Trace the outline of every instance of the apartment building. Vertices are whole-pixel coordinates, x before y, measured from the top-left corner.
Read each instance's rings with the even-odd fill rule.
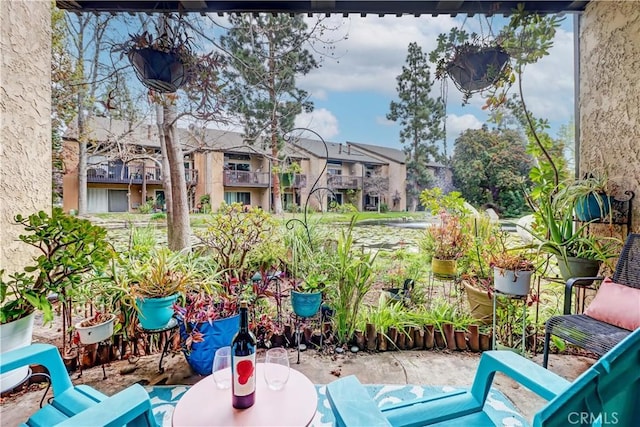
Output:
[[[310,208],[323,211],[333,206],[350,203],[360,210],[376,210],[384,205],[391,210],[401,211],[406,209],[406,170],[403,151],[390,148],[356,143],[335,143],[303,138],[298,138],[286,143],[278,162],[280,189],[284,209],[294,209],[307,203]],[[87,185],[89,213],[134,211],[146,200],[153,200],[155,208],[164,209],[163,171],[160,153],[160,139],[156,125],[119,121],[97,116],[86,126],[89,143],[86,181]],[[273,205],[272,196],[274,162],[269,148],[259,143],[249,144],[240,133],[212,129],[178,128],[176,135],[183,148],[188,200],[192,211],[201,210],[201,196],[208,195],[214,211],[222,202],[230,203],[237,202],[270,210]],[[71,125],[65,134],[63,140],[65,172],[63,180],[63,206],[66,211],[78,208],[78,160],[77,127]]]

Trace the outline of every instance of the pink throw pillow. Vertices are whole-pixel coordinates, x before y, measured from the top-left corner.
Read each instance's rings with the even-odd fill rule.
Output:
[[[605,278],[592,301],[584,313],[592,318],[632,331],[640,327],[640,289],[630,287],[618,284],[614,282],[609,278]]]

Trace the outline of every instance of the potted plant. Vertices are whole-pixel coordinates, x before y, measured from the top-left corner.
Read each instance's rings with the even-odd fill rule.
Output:
[[[114,325],[116,318],[115,314],[95,312],[95,314],[75,324],[75,329],[78,335],[78,340],[85,345],[98,343],[108,339],[114,334]]]
[[[172,15],[164,15],[158,23],[155,36],[146,30],[140,34],[131,34],[128,40],[116,45],[112,51],[121,52],[121,56],[127,56],[139,80],[147,87],[158,93],[173,93],[182,88],[194,93],[199,92],[196,96],[204,104],[213,105],[215,94],[219,93],[217,71],[221,66],[222,62],[219,55],[213,52],[204,54],[198,54],[187,31],[187,27],[182,17],[176,17]]]
[[[304,317],[311,317],[317,313],[322,302],[322,293],[327,279],[326,275],[316,272],[311,272],[306,275],[305,279],[295,284],[291,291],[291,302],[293,311],[297,316]]]
[[[600,220],[608,215],[611,208],[611,198],[612,186],[606,174],[594,172],[585,175],[583,179],[577,180],[560,190],[556,196],[557,202],[562,207],[572,207],[578,220],[585,222]]]
[[[493,86],[499,85],[501,81],[507,82],[511,73],[509,65],[510,56],[497,39],[481,38],[477,33],[468,34],[465,30],[452,28],[448,36],[442,34],[438,39],[438,47],[430,53],[430,61],[436,64],[436,78],[450,77],[456,86],[465,96],[465,101],[470,98],[471,94],[478,92]]]
[[[106,238],[106,229],[93,225],[89,221],[65,214],[61,208],[54,208],[49,216],[44,210],[26,217],[19,215],[15,216],[15,222],[24,228],[25,234],[19,235],[19,240],[37,249],[37,256],[19,272],[8,275],[8,279],[4,279],[4,270],[0,271],[0,338],[3,352],[30,344],[33,326],[34,313],[37,309],[43,313],[43,320],[45,324],[53,320],[54,312],[49,296],[54,294],[62,304],[64,312],[70,311],[70,296],[81,283],[84,274],[104,267],[112,255],[111,247]],[[2,391],[11,388],[26,377],[26,371],[5,374],[0,378]],[[69,349],[66,327],[67,323],[63,329],[63,357]]]
[[[432,273],[437,276],[450,277],[456,276],[457,272],[457,266],[456,261],[464,255],[468,248],[469,242],[468,234],[460,217],[443,211],[439,215],[439,223],[427,227],[424,236],[420,243],[421,249],[427,254],[427,258],[431,260],[432,269]]]
[[[167,326],[173,315],[172,307],[179,296],[185,289],[190,277],[189,273],[184,269],[183,260],[179,253],[174,253],[166,247],[152,251],[149,258],[137,259],[132,260],[132,266],[129,270],[129,281],[131,285],[131,291],[135,299],[135,306],[138,313],[138,319],[143,329],[152,330],[161,329]]]
[[[538,250],[555,256],[561,275],[565,281],[573,277],[592,277],[597,276],[601,263],[618,255],[621,243],[618,239],[587,234],[586,229],[589,223],[577,225],[574,220],[572,206],[557,196],[554,200],[549,196],[545,199],[541,199],[538,208],[535,213],[536,221],[531,230],[527,230],[537,239]]]
[[[491,264],[494,270],[494,282],[495,290],[505,294],[523,296],[528,295],[530,287],[532,275],[535,269],[533,262],[522,252],[505,251],[492,260]]]
[[[182,349],[186,359],[193,370],[200,375],[209,375],[212,371],[212,365],[215,352],[220,347],[229,346],[239,327],[238,297],[232,292],[227,292],[236,284],[230,283],[225,286],[228,291],[218,291],[211,293],[204,290],[187,292],[183,303],[172,305],[175,315],[179,322]]]

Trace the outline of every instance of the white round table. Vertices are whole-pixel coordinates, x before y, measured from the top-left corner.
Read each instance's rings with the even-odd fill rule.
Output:
[[[268,388],[264,378],[264,363],[256,363],[256,387],[255,404],[250,408],[241,410],[233,408],[231,400],[232,392],[230,388],[222,390],[217,388],[212,375],[206,377],[191,387],[178,402],[172,415],[172,425],[177,427],[182,426],[307,426],[314,417],[317,407],[317,394],[314,386],[308,378],[294,369],[290,369],[290,377],[282,390],[275,391]]]

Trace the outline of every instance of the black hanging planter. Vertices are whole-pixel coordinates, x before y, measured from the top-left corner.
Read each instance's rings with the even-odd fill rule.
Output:
[[[138,78],[145,86],[158,92],[165,93],[172,93],[177,91],[186,81],[186,72],[185,67],[179,55],[175,53],[165,52],[160,51],[150,48],[143,48],[130,51],[128,56]]]
[[[503,69],[509,60],[509,54],[500,47],[486,47],[474,52],[459,53],[446,67],[446,72],[452,79],[459,90],[463,92],[476,92],[487,88],[497,82]]]

